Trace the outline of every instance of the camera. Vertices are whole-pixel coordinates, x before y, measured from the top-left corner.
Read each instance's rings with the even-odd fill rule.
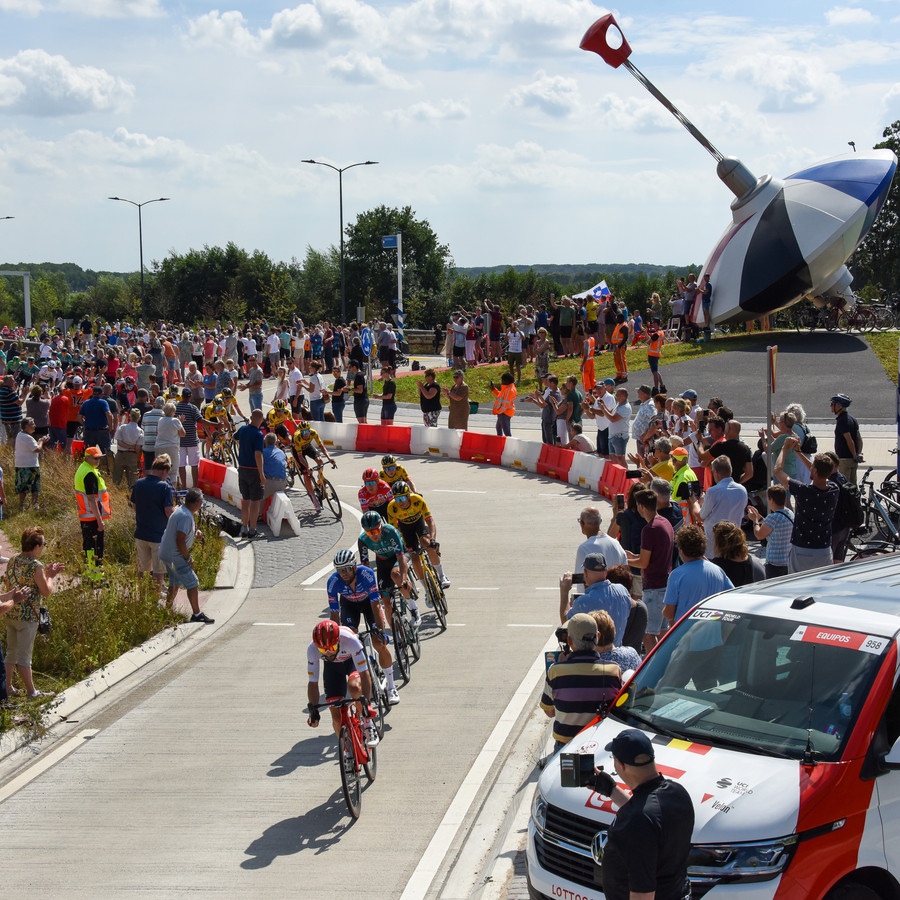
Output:
[[[555,634],[556,639],[563,647],[567,647],[568,638],[568,634],[566,626],[561,626],[556,629]]]
[[[573,573],[572,578],[572,585],[579,584],[584,584],[584,576],[583,572],[581,573]]]
[[[594,753],[560,753],[560,784],[563,788],[593,787],[595,762]]]

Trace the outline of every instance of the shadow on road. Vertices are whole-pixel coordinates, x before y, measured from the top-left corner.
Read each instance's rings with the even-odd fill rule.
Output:
[[[287,752],[273,762],[272,767],[267,774],[268,777],[281,777],[292,773],[302,767],[314,767],[326,762],[332,762],[336,760],[337,748],[336,741],[333,731],[329,728],[326,734],[319,735],[302,740],[297,743]]]

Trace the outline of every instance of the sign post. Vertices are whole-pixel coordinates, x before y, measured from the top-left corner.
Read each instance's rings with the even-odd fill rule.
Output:
[[[367,326],[361,330],[360,337],[361,348],[366,358],[366,375],[369,392],[371,391],[372,383],[372,375],[371,354],[373,343],[373,339],[372,330]]]
[[[766,417],[767,451],[766,455],[767,471],[767,489],[772,483],[774,462],[772,458],[771,448],[773,441],[772,418],[772,397],[775,392],[776,384],[777,345],[767,347],[767,380],[766,403]],[[766,496],[766,509],[768,510],[768,500]]]
[[[403,302],[402,279],[402,233],[398,232],[397,234],[383,236],[382,241],[382,245],[384,249],[396,248],[397,252],[397,281],[398,285],[397,294],[397,315],[396,322],[400,340],[404,340],[404,319]]]

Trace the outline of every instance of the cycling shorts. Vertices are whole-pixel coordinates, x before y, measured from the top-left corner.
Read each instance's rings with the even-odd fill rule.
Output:
[[[345,698],[347,694],[347,687],[348,679],[358,674],[355,663],[351,656],[341,661],[323,660],[323,687],[326,702]]]
[[[360,602],[346,601],[343,596],[340,599],[340,620],[341,624],[350,628],[355,631],[359,631],[360,619],[364,619],[370,631],[373,627],[379,629],[370,601]]]
[[[396,526],[399,530],[404,540],[405,545],[410,549],[415,549],[420,546],[420,537],[430,537],[431,531],[424,518],[419,518],[417,521],[410,523],[399,522]]]
[[[393,571],[398,565],[398,561],[396,556],[387,558],[376,558],[376,565],[375,569],[377,577],[377,582],[379,590],[383,595],[389,595],[394,587],[394,582],[391,576]]]
[[[321,462],[321,456],[318,450],[314,448],[311,444],[307,444],[298,454],[296,446],[293,447],[294,453],[299,462],[301,456],[304,456],[314,460],[318,463]]]

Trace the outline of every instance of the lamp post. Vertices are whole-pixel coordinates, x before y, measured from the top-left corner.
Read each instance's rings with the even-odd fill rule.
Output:
[[[144,283],[144,270],[143,255],[142,232],[142,207],[151,203],[167,201],[170,199],[165,197],[157,198],[140,203],[124,198],[114,196],[107,199],[128,203],[136,207],[138,211],[139,225],[140,278],[141,290],[141,313],[143,321],[147,319],[147,312],[145,300]]]
[[[342,178],[343,172],[357,166],[377,165],[378,161],[368,161],[355,163],[342,167],[338,167],[328,163],[311,159],[304,159],[302,163],[325,166],[337,172],[339,177],[339,202],[340,224],[340,246],[341,310],[341,324],[346,324],[346,294],[344,262],[343,204],[342,197]]]

